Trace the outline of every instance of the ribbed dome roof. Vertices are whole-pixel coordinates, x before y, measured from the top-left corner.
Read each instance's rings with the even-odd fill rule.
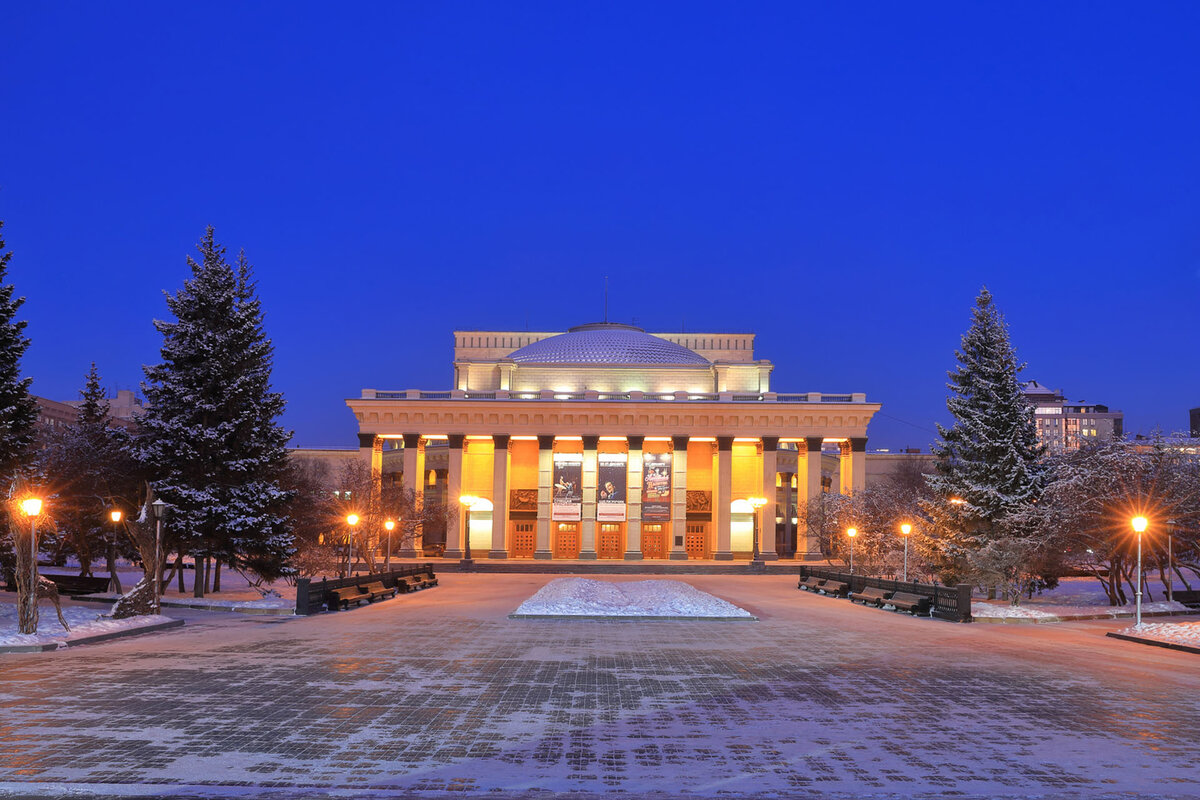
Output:
[[[674,343],[646,333],[641,328],[615,323],[593,323],[572,328],[565,333],[534,342],[511,353],[508,358],[519,363],[554,364],[632,364],[688,366],[707,366],[711,363],[698,353]]]

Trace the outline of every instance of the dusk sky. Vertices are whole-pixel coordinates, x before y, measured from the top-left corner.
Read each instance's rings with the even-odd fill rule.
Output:
[[[981,285],[994,292],[1029,378],[1126,413],[1126,431],[1181,430],[1200,396],[1200,3],[574,3],[341,4],[20,3],[7,7],[0,58],[0,215],[33,344],[23,363],[38,396],[74,400],[93,359],[109,387],[135,388],[161,343],[151,324],[187,275],[185,259],[210,223],[231,254],[243,247],[256,268],[295,445],[354,447],[356,426],[343,401],[363,389],[450,388],[453,329],[562,330],[603,316],[603,281],[610,278],[610,318],[656,331],[755,332],[758,356],[774,361],[777,391],[864,392],[884,408],[870,425],[870,447],[928,447],[945,421],[945,376]]]

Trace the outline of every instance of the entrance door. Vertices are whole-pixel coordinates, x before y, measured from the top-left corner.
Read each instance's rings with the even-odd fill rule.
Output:
[[[667,559],[667,551],[665,545],[664,525],[660,523],[642,523],[642,550],[644,559]]]
[[[624,552],[624,538],[623,523],[599,523],[596,548],[598,559],[622,559]]]
[[[555,522],[556,527],[553,557],[557,559],[578,559],[581,549],[579,523],[575,522]]]
[[[690,522],[686,524],[685,547],[688,559],[696,559],[705,560],[711,558],[709,547],[708,531],[709,523],[705,522]]]
[[[513,558],[533,558],[536,548],[536,521],[511,521],[510,539],[512,550],[511,554]]]

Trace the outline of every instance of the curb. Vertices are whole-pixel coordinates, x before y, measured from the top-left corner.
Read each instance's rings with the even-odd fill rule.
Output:
[[[285,616],[295,616],[295,607],[278,608],[262,607],[240,607],[193,604],[186,601],[164,599],[160,604],[165,608],[185,608],[195,610],[222,612],[234,612],[247,614]],[[103,597],[92,595],[83,595],[70,598],[73,602],[79,602],[111,604],[116,602],[116,598]]]
[[[1118,612],[1112,613],[1062,616],[1026,617],[989,617],[973,616],[973,620],[978,623],[991,624],[1038,624],[1096,620],[1106,620],[1133,619],[1136,615],[1132,612]],[[1142,617],[1158,617],[1198,615],[1196,610],[1168,611],[1143,612]]]
[[[46,652],[121,638],[180,627],[184,625],[185,621],[181,619],[168,619],[159,623],[120,630],[107,632],[65,640],[27,645],[16,645],[0,646],[0,654],[15,653],[35,653]]]
[[[1200,654],[1200,647],[1191,646],[1151,639],[1113,632],[1108,632],[1106,636],[1115,639],[1190,653]]]
[[[713,622],[744,622],[759,621],[759,618],[753,616],[745,617],[721,617],[665,616],[634,616],[598,615],[553,615],[519,614],[514,613],[508,615],[508,619],[519,620],[578,620],[627,622],[660,621]]]

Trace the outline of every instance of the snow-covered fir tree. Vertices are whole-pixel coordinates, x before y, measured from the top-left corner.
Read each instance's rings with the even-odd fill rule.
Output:
[[[924,504],[932,521],[938,558],[945,573],[954,573],[957,579],[965,577],[970,556],[1014,534],[1004,526],[1006,518],[1037,500],[1045,484],[1044,448],[1038,441],[1032,407],[1026,402],[1018,376],[1025,365],[1018,363],[1003,316],[994,305],[992,295],[985,287],[977,297],[971,323],[956,354],[958,366],[949,373],[947,405],[956,422],[949,428],[937,425],[941,439],[933,447],[938,472],[927,480],[937,498]]]
[[[271,391],[273,346],[263,330],[263,315],[249,263],[240,255],[236,269],[227,262],[225,248],[216,242],[211,226],[198,246],[200,261],[188,258],[192,276],[176,294],[165,296],[174,321],[154,321],[163,338],[162,363],[146,367],[142,387],[149,405],[142,417],[137,451],[154,473],[153,487],[158,496],[171,506],[167,524],[182,551],[200,558],[213,557],[236,567],[250,568],[269,580],[285,572],[292,549],[291,525],[284,512],[289,495],[278,484],[287,459],[285,447],[291,435],[276,423],[285,406],[281,393]],[[196,581],[202,588],[203,580],[198,569]]]

